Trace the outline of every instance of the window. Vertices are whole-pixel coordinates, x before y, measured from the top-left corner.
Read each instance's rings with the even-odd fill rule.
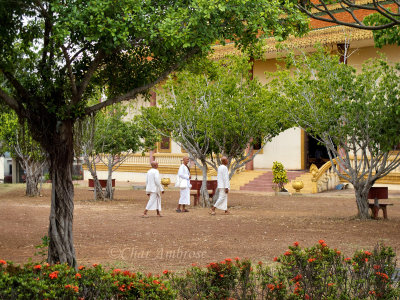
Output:
[[[171,141],[170,137],[165,137],[164,135],[161,139],[161,141],[157,143],[157,149],[159,153],[171,153]]]

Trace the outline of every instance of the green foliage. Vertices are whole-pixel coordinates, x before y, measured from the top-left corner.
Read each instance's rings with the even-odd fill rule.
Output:
[[[280,106],[274,106],[271,93],[266,92],[258,80],[251,78],[251,65],[247,56],[240,57],[228,57],[218,61],[198,60],[183,71],[168,80],[162,92],[165,98],[160,101],[158,108],[152,107],[143,110],[143,115],[154,127],[163,132],[170,132],[174,140],[181,144],[192,155],[202,160],[211,154],[228,156],[231,172],[253,158],[244,152],[251,140],[261,141],[263,145],[291,125]],[[218,163],[211,162],[212,167],[217,169]]]
[[[283,254],[273,260],[277,263],[264,265],[261,261],[255,266],[248,260],[233,259],[227,258],[222,261],[211,263],[204,268],[194,264],[183,273],[176,273],[165,270],[162,276],[145,275],[117,269],[107,271],[100,264],[92,267],[79,266],[77,271],[67,265],[27,264],[21,267],[0,259],[0,299],[28,298],[37,299],[47,298],[52,299],[178,299],[276,299],[289,300],[312,299],[397,299],[400,295],[399,281],[395,281],[396,271],[396,255],[392,248],[379,244],[371,251],[359,250],[351,257],[344,256],[339,250],[329,248],[324,240],[320,240],[317,245],[302,249],[297,241]]]
[[[255,294],[255,284],[254,286],[255,275],[252,271],[252,266],[249,260],[240,261],[238,257],[234,260],[228,258],[220,262],[208,264],[206,268],[202,268],[196,265],[194,265],[188,270],[184,276],[177,275],[166,271],[165,275],[170,281],[172,288],[176,289],[181,297],[185,299],[202,299],[206,298],[215,299],[227,299],[233,296],[237,299],[252,299],[251,296]]]
[[[175,299],[175,292],[171,290],[169,283],[156,276],[146,276],[140,273],[132,273],[128,271],[122,271],[118,269],[107,271],[99,265],[94,265],[93,268],[79,267],[77,271],[64,264],[59,264],[51,266],[47,264],[29,264],[22,266],[16,266],[10,262],[0,261],[0,299],[76,299],[80,298],[91,299]]]
[[[272,171],[273,173],[273,183],[276,183],[278,186],[279,191],[282,191],[285,183],[288,183],[287,173],[282,163],[276,161],[274,162],[273,163]]]
[[[145,130],[137,119],[129,120],[127,114],[127,107],[122,105],[115,105],[103,110],[96,115],[95,125],[94,146],[95,152],[98,154],[111,154],[112,156],[116,156],[120,155],[124,152],[136,152],[142,150],[147,150],[155,145],[156,137],[152,131]]]
[[[386,45],[391,45],[391,44],[400,46],[400,25],[396,25],[390,27],[386,29],[378,30],[374,30],[373,33],[375,46],[380,48]],[[375,13],[365,17],[363,21],[366,25],[370,26],[374,26],[387,24],[393,22],[381,14],[379,13]],[[400,16],[391,16],[395,19],[397,18],[400,23]],[[390,7],[388,10],[390,11]]]
[[[1,152],[9,152],[13,158],[29,158],[30,160],[43,161],[45,158],[45,154],[41,146],[33,139],[26,122],[21,123],[16,114],[16,113],[11,110],[0,112],[0,124],[1,122],[0,130]]]
[[[40,256],[42,258],[40,262],[40,263],[44,263],[46,260],[49,243],[49,237],[46,235],[41,238],[42,242],[40,245],[36,245],[35,248],[38,249],[35,253],[34,255],[36,256]]]
[[[320,240],[318,245],[308,248],[301,249],[297,242],[286,251],[285,254],[275,259],[281,264],[278,267],[278,277],[284,279],[284,283],[294,296],[292,299],[394,299],[399,296],[399,289],[393,281],[393,276],[396,264],[395,255],[392,248],[381,245],[376,246],[373,252],[361,250],[356,252],[352,258],[343,256],[339,250],[329,248],[324,240]]]

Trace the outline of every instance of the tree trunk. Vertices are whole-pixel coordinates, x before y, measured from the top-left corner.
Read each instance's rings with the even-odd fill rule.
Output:
[[[358,217],[361,219],[371,219],[371,215],[369,214],[368,197],[369,188],[364,188],[354,185],[356,200],[358,211]]]
[[[202,183],[200,191],[200,205],[203,207],[210,207],[209,194],[208,195],[207,184],[207,169],[208,169],[206,164],[204,161],[202,168]]]
[[[112,157],[113,158],[109,158],[108,163],[108,174],[106,188],[106,193],[105,198],[110,199],[108,200],[113,200],[113,195],[114,191],[112,185],[112,175],[113,169],[112,171],[114,158]]]
[[[20,158],[22,162],[21,166],[25,172],[26,192],[26,196],[32,197],[39,196],[40,192],[38,185],[39,185],[42,174],[45,166],[45,162],[35,161],[30,158],[20,156]]]
[[[39,194],[39,188],[40,174],[38,177],[37,175],[27,171],[26,174],[26,196],[33,197],[38,196]]]
[[[100,200],[104,201],[104,195],[98,178],[97,173],[95,168],[93,168],[88,156],[85,155],[84,158],[85,163],[93,179],[94,185],[94,199],[95,201]],[[93,165],[95,166],[95,161],[93,161]]]
[[[56,132],[52,132],[52,138],[46,146],[46,150],[48,151],[50,160],[50,170],[52,177],[52,183],[51,206],[49,222],[49,232],[48,263],[52,264],[59,263],[66,263],[75,268],[77,267],[75,252],[73,241],[73,228],[74,192],[72,178],[73,148],[73,135],[72,131],[73,125],[73,121],[64,121],[57,125]]]

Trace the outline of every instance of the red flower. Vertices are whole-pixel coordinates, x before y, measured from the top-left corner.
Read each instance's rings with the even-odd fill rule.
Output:
[[[40,265],[36,265],[32,268],[35,270],[39,270],[43,267]]]
[[[334,285],[334,283],[328,283],[328,287],[329,285],[330,287]]]
[[[79,287],[77,286],[73,286],[73,290],[77,293],[79,292]]]
[[[235,257],[235,260],[238,261],[239,261],[239,257]]]
[[[291,254],[291,252],[289,251],[287,251],[283,254],[286,256],[290,256]]]
[[[82,270],[86,267],[84,266],[79,266],[78,269],[80,270]]]
[[[275,286],[274,284],[268,284],[267,286],[271,291],[274,290]]]
[[[309,257],[308,262],[312,262],[316,260],[316,258],[310,258]]]
[[[320,242],[318,243],[322,245],[322,244],[326,242],[324,240],[320,240],[317,242]]]
[[[121,271],[121,269],[114,269],[112,273],[116,274],[114,273],[120,273]]]
[[[224,274],[219,274],[219,275],[222,279],[224,276]]]
[[[274,256],[273,261],[277,262],[275,261],[278,261],[278,257],[275,257]]]
[[[77,279],[81,278],[81,274],[80,273],[76,273],[75,278]]]
[[[49,276],[51,279],[58,278],[58,275],[59,271],[55,271],[51,273],[50,272]]]
[[[167,270],[165,270],[164,269],[163,274],[165,274],[165,275],[169,273],[169,271]]]
[[[98,264],[94,264],[91,266],[96,267],[98,266]]]
[[[368,262],[368,258],[365,258],[364,261],[367,262]]]
[[[299,246],[299,242],[296,241],[296,243],[295,241],[293,245],[296,247],[297,247]]]
[[[0,265],[5,265],[6,263],[6,261],[4,260],[0,260]]]
[[[161,283],[157,280],[153,280],[153,284],[159,284]]]
[[[322,243],[321,245],[323,248],[328,246],[327,245],[326,243]]]
[[[232,262],[232,259],[228,258],[226,258],[225,261],[228,262]]]
[[[122,273],[126,276],[130,276],[130,272],[129,271],[125,271]]]
[[[348,257],[343,260],[347,261],[350,261],[352,259]]]
[[[262,266],[260,265],[264,264],[260,261],[258,263],[258,265]]]
[[[376,270],[380,269],[381,267],[379,265],[375,265],[372,267]]]
[[[365,254],[369,256],[373,254],[372,253],[368,251],[364,251],[364,255]]]
[[[308,294],[305,294],[305,299],[308,299],[306,300],[310,299],[310,296]]]

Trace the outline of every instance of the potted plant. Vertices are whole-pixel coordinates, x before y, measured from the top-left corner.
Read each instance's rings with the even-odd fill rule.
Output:
[[[274,161],[272,169],[273,173],[273,183],[277,184],[276,185],[276,192],[286,192],[288,191],[284,188],[284,184],[287,183],[288,183],[287,173],[282,163]]]

